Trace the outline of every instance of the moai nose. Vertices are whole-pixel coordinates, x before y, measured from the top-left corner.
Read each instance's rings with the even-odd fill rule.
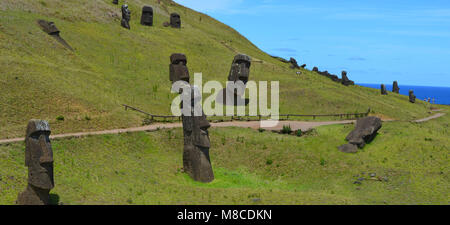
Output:
[[[41,135],[39,139],[39,143],[41,147],[42,151],[42,154],[40,158],[40,163],[52,163],[53,161],[52,149],[50,143],[50,142],[46,136],[45,135]]]

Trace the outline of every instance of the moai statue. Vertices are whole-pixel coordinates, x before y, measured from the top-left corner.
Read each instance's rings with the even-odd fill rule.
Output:
[[[118,5],[118,0],[113,0],[112,3],[116,5]]]
[[[142,10],[141,23],[141,25],[149,26],[153,26],[153,8],[149,6],[144,6]]]
[[[123,4],[121,9],[122,11],[122,15],[121,26],[127,29],[131,29],[130,28],[129,22],[131,18],[131,13],[129,9],[127,4]]]
[[[311,71],[318,72],[319,72],[318,67],[313,67],[313,70]]]
[[[181,19],[180,15],[176,13],[172,13],[170,16],[170,24],[172,28],[181,28]]]
[[[387,95],[388,94],[386,88],[387,87],[383,84],[381,84],[381,94],[383,95]]]
[[[342,76],[341,83],[346,86],[353,85],[354,85],[354,81],[352,81],[347,77],[347,73],[346,71],[342,71],[341,76]]]
[[[55,26],[54,22],[50,22],[45,20],[38,20],[37,22],[38,24],[44,32],[56,39],[59,42],[65,46],[63,47],[65,47],[70,50],[73,51],[72,47],[60,36],[60,30]]]
[[[218,103],[229,105],[234,105],[236,106],[241,105],[245,105],[249,103],[249,99],[243,99],[242,97],[245,92],[245,86],[249,80],[251,61],[251,57],[247,55],[243,54],[239,54],[234,57],[229,74],[228,79],[227,87],[218,95],[216,99]]]
[[[230,72],[228,77],[228,81],[232,81],[235,82],[240,80],[241,81],[245,84],[248,82],[250,70],[251,62],[251,57],[244,54],[239,54],[235,56],[231,66]]]
[[[414,92],[413,90],[409,90],[409,100],[411,103],[415,103],[416,99],[416,95],[415,97]]]
[[[19,205],[49,205],[49,192],[54,187],[53,166],[53,154],[49,136],[51,131],[47,121],[39,120],[32,120],[28,123],[25,141],[26,145],[25,150],[25,164],[28,168],[28,185],[24,192],[20,193],[16,203]]]
[[[398,82],[396,81],[394,81],[393,84],[392,92],[397,93],[399,93],[400,87],[399,89]]]
[[[183,112],[182,118],[184,139],[183,164],[184,171],[194,180],[207,183],[214,180],[214,176],[209,155],[210,141],[208,131],[210,125],[201,107],[199,99],[201,99],[201,94],[196,87],[189,85],[189,72],[186,65],[187,63],[186,55],[177,53],[171,55],[170,74],[170,80],[173,84],[178,81],[185,81],[186,83],[181,86],[181,90],[182,99],[189,99],[192,104],[187,104],[181,103],[182,112]],[[183,109],[186,104],[188,108]],[[185,112],[190,112],[186,116]]]
[[[289,61],[291,64],[290,68],[293,69],[299,69],[300,67],[297,62],[296,59],[295,59],[291,57]]]
[[[303,64],[299,67],[304,68],[308,65],[304,64]]]

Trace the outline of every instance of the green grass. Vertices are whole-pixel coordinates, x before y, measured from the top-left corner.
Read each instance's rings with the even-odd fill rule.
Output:
[[[97,136],[52,141],[55,163],[55,188],[50,192],[65,204],[445,204],[449,204],[450,169],[448,164],[450,115],[441,118],[421,124],[406,122],[385,122],[376,139],[357,154],[346,154],[338,151],[337,146],[345,143],[344,137],[352,130],[353,125],[338,125],[319,127],[316,132],[300,137],[240,128],[215,128],[210,130],[212,146],[210,152],[216,179],[208,184],[195,182],[182,172],[182,157],[183,141],[181,129]],[[13,204],[18,194],[26,185],[26,168],[24,164],[24,143],[18,143],[0,147],[0,204]],[[369,173],[374,173],[385,181],[370,181]],[[365,178],[361,185],[353,184],[360,176]]]
[[[364,112],[370,107],[378,115],[403,120],[425,117],[430,106],[419,100],[417,104],[410,104],[405,96],[391,93],[387,96],[381,96],[378,90],[358,86],[346,87],[304,69],[300,77],[289,66],[267,55],[233,29],[207,16],[166,0],[158,4],[153,0],[127,0],[132,12],[131,30],[122,29],[119,19],[110,16],[115,13],[120,16],[120,6],[113,5],[110,0],[83,0],[71,1],[43,0],[39,1],[23,0],[1,0],[0,5],[0,78],[0,138],[23,137],[23,129],[29,119],[36,118],[50,120],[54,134],[72,132],[140,126],[144,117],[134,112],[124,110],[121,104],[128,104],[156,114],[170,114],[170,105],[174,95],[170,93],[170,83],[168,79],[169,57],[172,53],[181,52],[187,54],[190,73],[203,72],[204,81],[218,80],[225,84],[232,59],[237,52],[246,53],[258,62],[253,62],[250,75],[252,80],[280,80],[280,110],[282,114],[319,114]],[[39,29],[35,22],[39,19],[53,20],[61,31],[61,36],[74,48],[74,52],[66,50],[57,42]],[[139,25],[140,10],[144,4],[153,5],[156,13],[154,27],[146,27]],[[168,14],[177,11],[182,17],[182,29],[164,28],[161,23],[169,20]],[[64,121],[56,120],[63,115]]]

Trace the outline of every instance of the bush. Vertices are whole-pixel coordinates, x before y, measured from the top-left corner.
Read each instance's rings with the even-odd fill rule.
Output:
[[[302,131],[303,130],[299,129],[297,130],[296,130],[295,134],[297,135],[295,136],[301,137],[302,135]]]
[[[283,125],[283,128],[281,132],[284,134],[288,134],[292,133],[292,129],[291,129],[290,125]]]
[[[58,121],[64,121],[65,120],[64,116],[59,116],[55,119]]]
[[[273,161],[274,160],[268,159],[266,161],[266,165],[272,165]]]
[[[261,133],[265,131],[265,129],[261,128],[260,128],[257,130]]]

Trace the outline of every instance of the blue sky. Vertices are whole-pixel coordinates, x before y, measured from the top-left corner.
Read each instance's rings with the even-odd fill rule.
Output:
[[[340,71],[347,70],[349,77],[359,83],[382,83],[391,84],[393,80],[398,80],[400,85],[445,86],[450,88],[450,0],[357,0],[303,0],[174,0],[177,2],[195,10],[205,13],[234,28],[267,53],[287,58],[294,57],[301,64],[306,63],[308,69],[318,65],[320,70],[327,70],[332,73],[340,75]]]

